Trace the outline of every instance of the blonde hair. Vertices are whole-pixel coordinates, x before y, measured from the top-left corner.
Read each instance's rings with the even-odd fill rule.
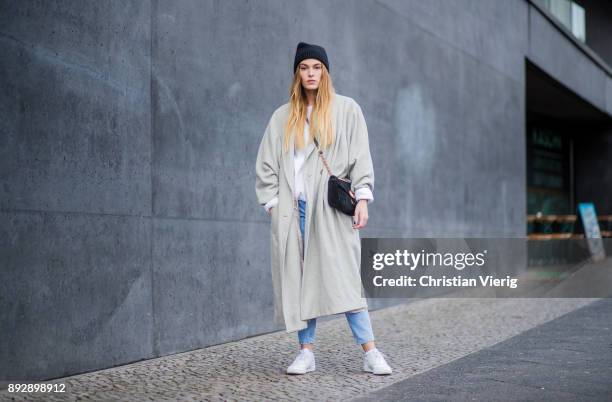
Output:
[[[324,149],[333,143],[334,136],[331,115],[331,106],[333,97],[335,93],[331,77],[325,65],[323,63],[321,77],[314,105],[309,120],[309,126],[310,138],[316,138],[320,147]],[[289,141],[294,132],[303,133],[305,122],[307,115],[307,102],[306,93],[301,83],[301,79],[298,66],[295,72],[290,92],[289,111],[289,116],[285,126],[283,146],[283,151],[287,153],[289,145]],[[295,149],[302,149],[305,147],[303,135],[295,135]]]

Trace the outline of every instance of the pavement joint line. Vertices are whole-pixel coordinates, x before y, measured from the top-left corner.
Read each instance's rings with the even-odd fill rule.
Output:
[[[612,304],[611,298],[602,298],[541,324],[499,343],[470,354],[460,359],[378,389],[350,401],[355,402],[364,402],[385,400],[404,401],[454,400],[458,401],[481,400],[595,400],[609,401],[612,389],[609,380],[612,370],[609,362],[612,356],[609,321]],[[581,350],[575,353],[564,348],[568,344],[579,344]]]

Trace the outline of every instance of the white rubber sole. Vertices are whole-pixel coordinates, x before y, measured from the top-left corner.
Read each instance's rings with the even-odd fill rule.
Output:
[[[288,369],[286,371],[287,374],[297,374],[297,375],[301,374],[305,374],[312,371],[315,371],[315,365],[309,367],[304,371],[295,371]]]
[[[375,372],[371,369],[368,367],[364,366],[363,369],[364,371],[372,373],[376,375],[387,375],[392,373],[392,368],[391,370],[387,372],[388,371],[380,372]]]

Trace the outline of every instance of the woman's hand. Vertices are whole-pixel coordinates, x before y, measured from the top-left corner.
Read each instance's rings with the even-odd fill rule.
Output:
[[[355,210],[355,214],[353,217],[353,229],[360,229],[366,226],[368,220],[368,216],[367,199],[362,199],[358,201]]]

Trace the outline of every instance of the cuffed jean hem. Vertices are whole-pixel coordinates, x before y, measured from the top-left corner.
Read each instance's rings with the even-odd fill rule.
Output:
[[[308,320],[307,328],[298,331],[298,339],[300,344],[314,344],[315,340],[316,318],[311,318],[313,319]]]
[[[356,344],[361,345],[370,341],[374,341],[375,340],[368,311],[365,310],[354,313],[346,312],[345,315]],[[316,322],[316,317],[308,320],[307,328],[298,331],[298,340],[300,344],[314,344],[316,337],[315,338]]]

